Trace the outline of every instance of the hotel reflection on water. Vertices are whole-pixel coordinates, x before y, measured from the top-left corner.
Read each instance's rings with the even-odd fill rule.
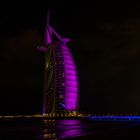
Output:
[[[41,139],[45,139],[44,140],[46,139],[47,140],[51,139],[49,140],[57,140],[56,131],[56,120],[43,120],[44,126],[43,131],[42,129]]]
[[[62,139],[75,137],[84,135],[83,134],[83,130],[82,129],[83,125],[81,124],[80,120],[44,120],[44,127],[42,131],[41,138],[43,140],[53,140]]]

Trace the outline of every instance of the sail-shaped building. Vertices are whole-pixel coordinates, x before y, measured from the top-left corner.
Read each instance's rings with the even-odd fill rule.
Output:
[[[45,42],[44,46],[38,48],[44,52],[45,52],[45,70],[44,85],[43,110],[43,114],[49,113],[76,111],[78,110],[79,98],[79,89],[78,76],[75,63],[71,53],[66,43],[70,40],[67,38],[63,38],[50,26],[48,22],[46,26],[45,35]]]

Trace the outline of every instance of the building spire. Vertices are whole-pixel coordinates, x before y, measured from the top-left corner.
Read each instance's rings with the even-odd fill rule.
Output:
[[[49,12],[48,10],[47,17],[47,21],[45,35],[45,45],[50,45],[52,41],[52,35],[49,24]]]

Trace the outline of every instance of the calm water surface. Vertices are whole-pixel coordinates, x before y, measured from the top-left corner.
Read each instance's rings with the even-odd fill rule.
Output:
[[[111,139],[118,138],[122,137],[127,138],[133,137],[131,138],[139,137],[140,139],[139,133],[140,135],[140,122],[104,122],[84,120],[57,120],[37,119],[22,119],[18,120],[6,120],[0,121],[0,140],[12,139],[17,140],[25,139],[26,140],[54,140],[73,139],[77,140],[78,139],[83,139],[87,140],[92,139]]]

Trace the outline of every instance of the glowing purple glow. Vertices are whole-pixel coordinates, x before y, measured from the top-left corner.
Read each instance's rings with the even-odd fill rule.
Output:
[[[65,64],[71,65],[74,64],[70,61],[66,59],[65,60]]]
[[[65,84],[66,88],[65,103],[66,110],[73,111],[71,110],[76,110],[77,108],[78,91],[78,83],[77,78],[76,67],[74,63],[73,59],[69,50],[67,47],[68,46],[62,46],[63,54],[64,61],[65,67],[65,81],[66,79]]]
[[[71,61],[71,59],[67,58],[63,58],[67,61]],[[65,61],[64,63],[66,63]],[[73,64],[73,63],[72,62],[72,64]]]
[[[76,79],[76,77],[72,75],[66,75],[65,77],[68,79]]]
[[[75,67],[70,65],[69,65],[64,66],[68,69],[75,69]]]
[[[71,57],[73,57],[64,53],[64,58],[68,58],[71,62]]]
[[[62,41],[65,43],[69,42],[71,40],[68,38],[62,38]]]
[[[76,93],[69,93],[65,96],[68,98],[72,98],[72,100],[76,100],[77,96],[76,97]],[[74,95],[75,99],[73,97]]]
[[[67,93],[69,91],[76,93],[77,93],[78,89],[77,91],[77,88],[66,88]]]
[[[66,81],[66,83],[65,81],[66,85],[77,85],[77,82],[75,81]]]
[[[47,45],[51,44],[52,41],[51,36],[51,32],[49,26],[47,29],[46,27],[45,38],[45,44]]]
[[[36,48],[40,51],[45,52],[47,51],[47,48],[43,46],[39,46]]]
[[[59,89],[58,88],[58,93],[63,90],[64,91],[62,95],[61,94],[61,98],[64,98],[65,110],[72,111],[76,111],[78,106],[78,86],[77,73],[75,64],[72,56],[66,44],[69,40],[68,38],[61,38],[54,30],[54,29],[49,26],[49,23],[48,23],[46,28],[45,35],[45,47],[49,45],[51,45],[51,47],[55,47],[53,49],[54,57],[53,55],[55,63],[56,61],[54,68],[54,76],[56,81],[56,85]],[[57,42],[53,41],[52,35],[53,33],[58,40]],[[41,50],[46,51],[45,48],[40,48]],[[57,76],[55,75],[56,73],[57,71]],[[54,43],[54,46],[53,45]]]
[[[56,129],[60,132],[58,134],[58,139],[74,139],[79,136],[81,136],[85,133],[83,133],[84,128],[83,130],[84,127],[79,120],[60,120],[59,122],[58,120],[56,127],[58,128]],[[60,130],[64,130],[63,131],[59,131]]]
[[[72,70],[70,70],[66,68],[65,69],[65,74],[72,75],[76,75],[76,72]]]
[[[71,81],[75,81],[77,79],[73,78],[66,78],[66,80]]]

